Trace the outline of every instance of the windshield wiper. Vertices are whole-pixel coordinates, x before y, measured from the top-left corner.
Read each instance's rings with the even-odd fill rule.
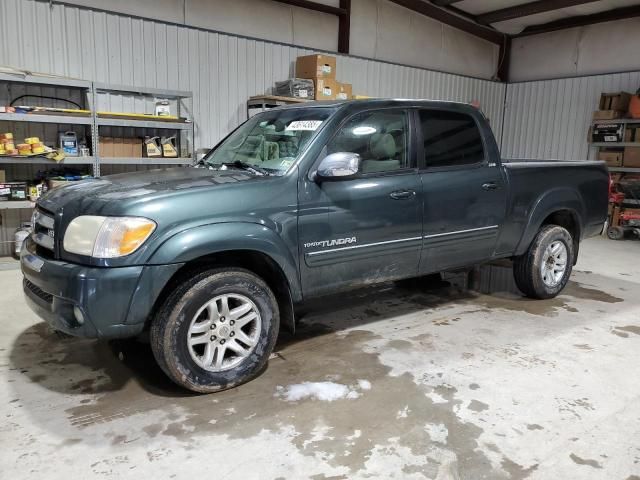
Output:
[[[228,167],[233,167],[248,171],[261,176],[266,176],[271,175],[267,170],[257,166],[238,160],[231,162],[223,162],[221,165]]]

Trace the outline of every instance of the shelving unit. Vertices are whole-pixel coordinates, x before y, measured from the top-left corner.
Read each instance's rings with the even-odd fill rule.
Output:
[[[194,122],[188,122],[123,118],[111,118],[101,113],[94,112],[94,136],[92,140],[98,161],[96,162],[94,175],[100,176],[100,165],[192,165],[195,161],[194,134]],[[100,144],[99,140],[101,127],[117,127],[160,130],[170,130],[178,132],[177,138],[178,142],[176,147],[179,153],[185,150],[190,150],[189,157],[165,158],[127,157],[102,157],[99,150]],[[103,94],[133,96],[147,98],[160,98],[175,101],[176,105],[176,116],[181,118],[182,103],[186,101],[192,101],[193,96],[191,92],[150,88],[142,88],[119,85],[112,85],[96,82],[92,85],[97,104],[97,96]]]
[[[591,152],[595,152],[596,156],[600,148],[622,149],[626,147],[640,147],[640,142],[637,141],[633,142],[628,142],[622,141],[620,142],[589,142],[589,156],[592,157]],[[620,118],[618,119],[592,120],[591,126],[607,124],[636,124],[640,127],[640,119]],[[626,167],[623,166],[619,167],[609,167],[609,171],[620,173],[640,173],[640,168],[632,167]]]
[[[31,208],[35,208],[35,203],[28,201],[0,201],[0,210],[18,209]]]
[[[0,113],[0,121],[21,122],[47,123],[64,124],[92,125],[93,121],[91,116],[54,115],[29,113],[30,114],[16,113]]]
[[[124,118],[108,118],[97,113],[97,102],[99,94],[138,96],[149,98],[161,98],[175,101],[177,109],[176,116],[180,117],[184,101],[192,101],[192,92],[117,85],[55,77],[0,73],[0,83],[27,85],[82,90],[85,94],[86,109],[90,111],[90,115],[45,114],[33,113],[0,113],[0,121],[66,125],[84,125],[89,127],[89,134],[93,155],[86,157],[67,157],[60,163],[41,157],[0,157],[0,164],[83,165],[92,165],[93,176],[100,176],[100,165],[189,165],[195,162],[194,133],[194,125],[192,121],[183,122]],[[179,132],[177,149],[179,153],[188,150],[188,157],[168,158],[124,157],[102,157],[99,151],[100,127],[120,127],[125,128],[162,130]]]

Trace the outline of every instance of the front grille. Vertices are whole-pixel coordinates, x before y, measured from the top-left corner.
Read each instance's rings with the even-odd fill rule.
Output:
[[[50,213],[38,207],[34,212],[33,221],[33,227],[32,240],[39,246],[53,254],[55,243],[55,222],[53,214]]]
[[[24,284],[26,288],[30,291],[36,296],[44,301],[49,304],[53,304],[53,295],[45,292],[37,286],[28,280],[24,278]]]

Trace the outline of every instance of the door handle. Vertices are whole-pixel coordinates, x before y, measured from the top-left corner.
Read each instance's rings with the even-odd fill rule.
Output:
[[[487,191],[491,190],[495,190],[499,188],[498,184],[497,184],[494,182],[489,182],[482,184],[482,188]]]
[[[408,199],[414,197],[417,193],[413,190],[399,190],[391,193],[388,195],[393,199],[397,200],[404,199]]]

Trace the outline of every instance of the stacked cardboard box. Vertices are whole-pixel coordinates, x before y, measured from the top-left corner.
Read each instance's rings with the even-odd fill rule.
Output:
[[[622,118],[626,116],[631,98],[631,94],[626,92],[617,92],[615,93],[602,93],[600,98],[599,109],[593,113],[593,120],[600,120]]]
[[[341,83],[336,80],[336,58],[332,56],[319,54],[298,57],[296,63],[296,78],[311,79],[314,83],[314,98],[317,100],[336,100],[334,99],[346,100],[352,98],[352,85],[347,83]]]
[[[623,152],[619,150],[608,150],[600,149],[598,153],[598,160],[605,161],[608,166],[617,167],[622,166],[623,162]]]
[[[640,125],[634,124],[628,124],[628,125],[625,131],[624,142],[637,143],[639,146],[628,146],[624,148],[624,155],[623,166],[635,168],[640,168]]]

